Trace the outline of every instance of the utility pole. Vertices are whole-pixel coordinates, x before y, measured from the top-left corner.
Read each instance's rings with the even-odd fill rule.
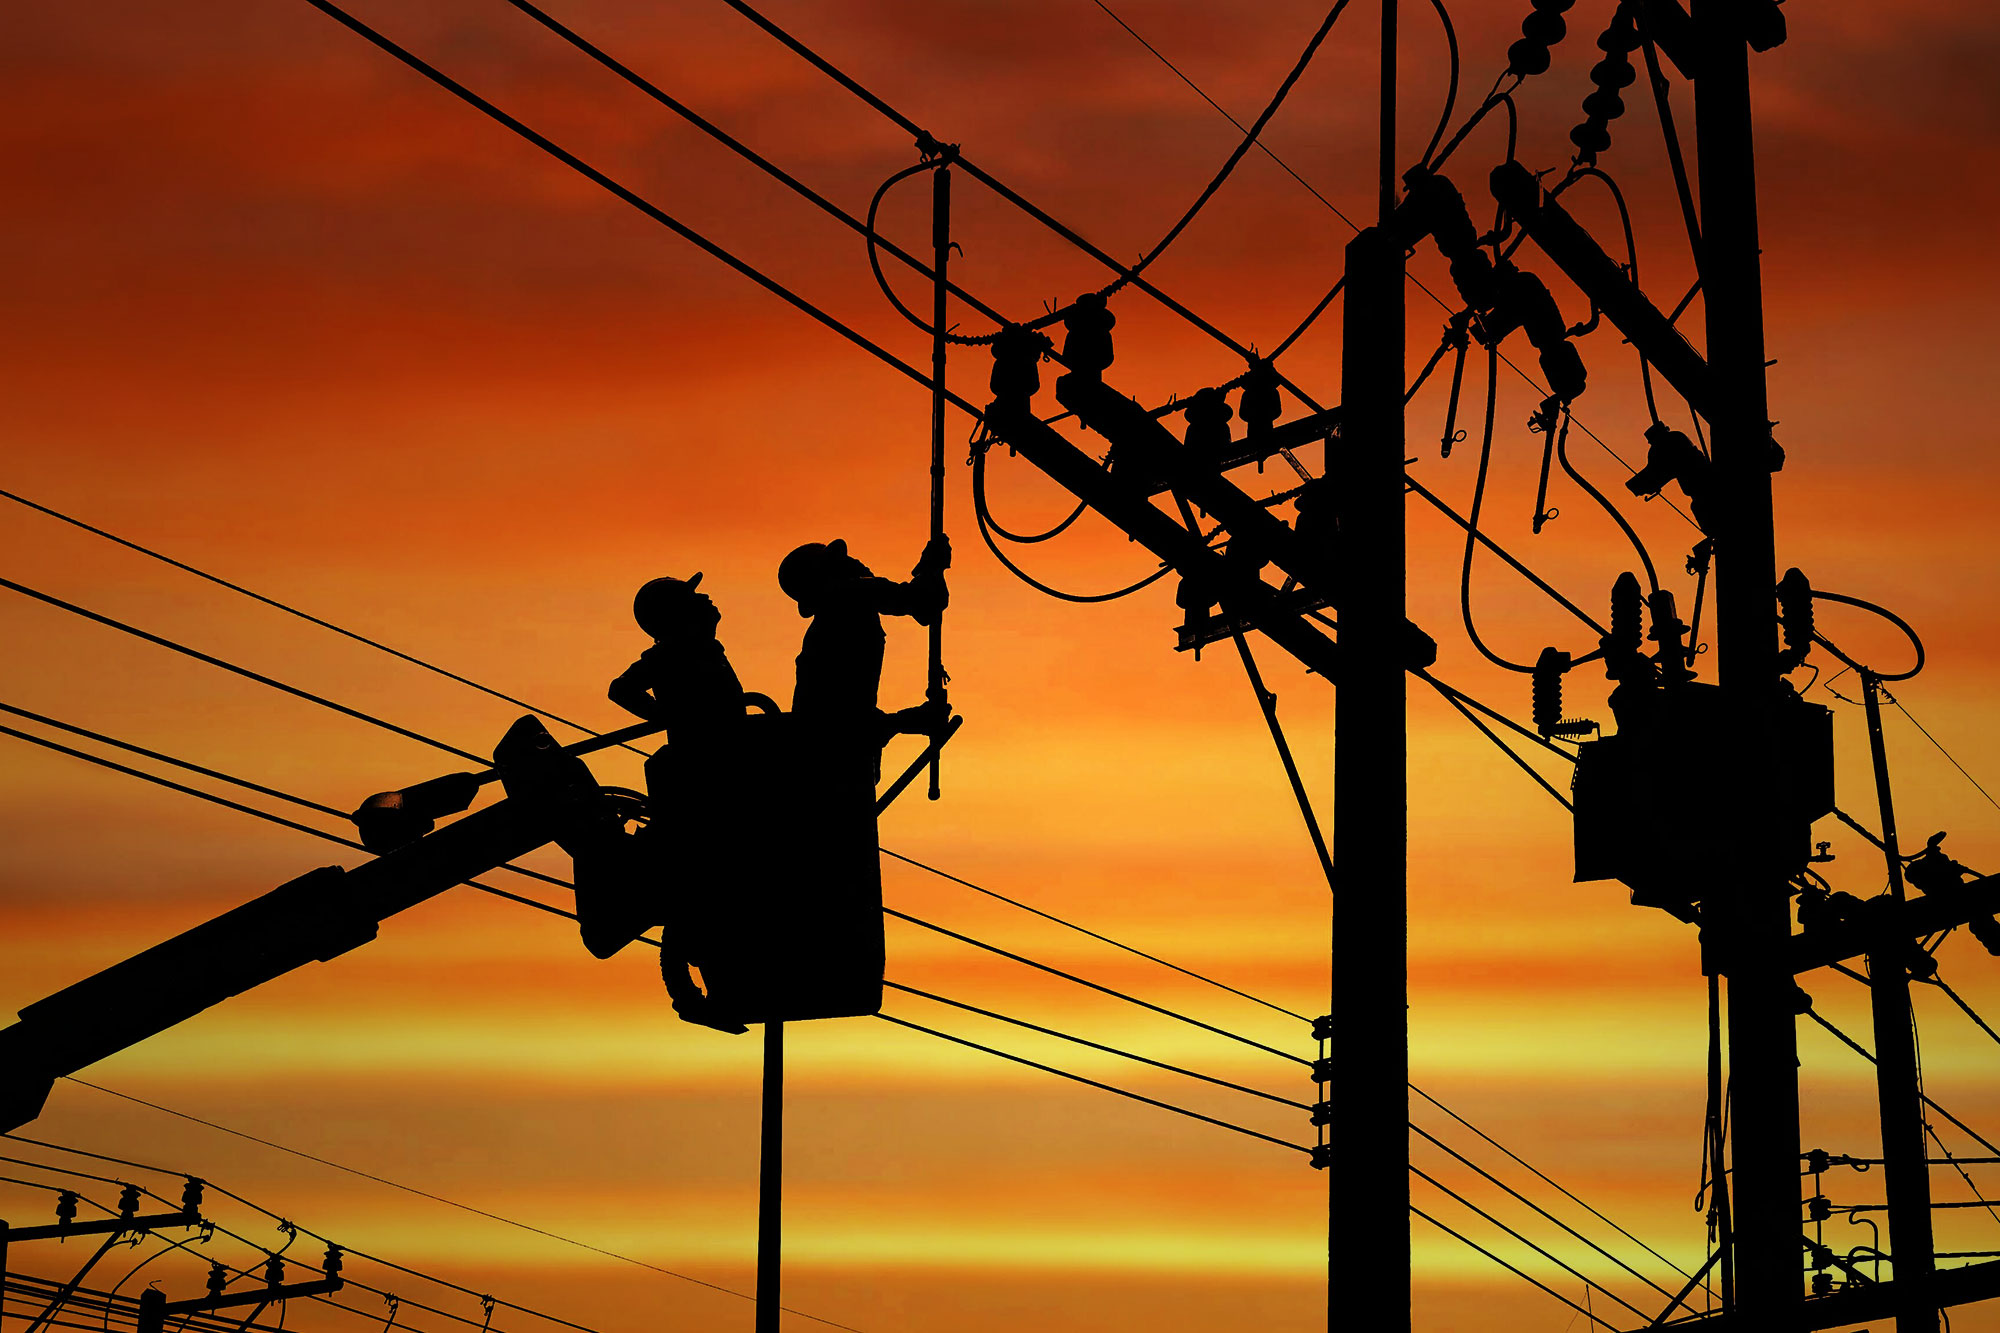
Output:
[[[1410,1329],[1407,973],[1404,424],[1404,253],[1389,225],[1396,201],[1395,142],[1396,2],[1384,0],[1382,15],[1381,179],[1378,224],[1359,233],[1347,246],[1342,365],[1342,439],[1327,460],[1338,524],[1339,624],[1343,671],[1336,688],[1333,832],[1332,1046],[1336,1083],[1330,1140],[1329,1327],[1365,1286],[1381,1300],[1371,1326]]]
[[[1892,1269],[1897,1295],[1895,1315],[1897,1333],[1938,1333],[1938,1307],[1933,1293],[1935,1264],[1928,1169],[1907,963],[1914,946],[1890,917],[1868,955],[1879,1112]],[[1900,909],[1906,895],[1881,719],[1882,681],[1875,671],[1860,670],[1891,901]]]
[[[1692,8],[1707,354],[1710,369],[1718,675],[1729,735],[1739,739],[1737,753],[1717,756],[1715,797],[1731,854],[1705,904],[1705,966],[1726,975],[1731,1066],[1734,1272],[1740,1312],[1751,1327],[1791,1328],[1802,1304],[1796,986],[1786,957],[1792,925],[1775,794],[1777,762],[1774,708],[1778,686],[1771,473],[1777,461],[1769,424],[1747,42],[1737,0],[1695,0]]]
[[[782,1186],[784,1039],[784,1023],[770,1020],[764,1026],[757,1248],[755,1333],[778,1333],[781,1310]]]

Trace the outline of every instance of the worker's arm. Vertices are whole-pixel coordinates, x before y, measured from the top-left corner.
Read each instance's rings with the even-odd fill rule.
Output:
[[[660,705],[640,677],[639,663],[635,663],[611,683],[608,690],[609,700],[626,711],[646,720],[656,720],[660,714]]]
[[[934,623],[948,604],[948,592],[943,573],[950,565],[950,549],[947,537],[939,536],[928,543],[908,582],[900,583],[878,577],[863,581],[863,597],[876,613],[908,616],[925,625]]]

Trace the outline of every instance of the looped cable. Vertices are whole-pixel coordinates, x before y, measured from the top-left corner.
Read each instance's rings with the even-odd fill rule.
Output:
[[[1898,673],[1886,673],[1875,671],[1846,654],[1818,632],[1814,633],[1813,640],[1851,668],[1872,676],[1881,683],[1897,682],[1913,678],[1923,669],[1926,661],[1925,649],[1921,639],[1910,625],[1898,615],[1875,603],[1863,599],[1815,588],[1811,590],[1811,598],[1852,606],[1875,614],[1895,625],[1910,641],[1916,651],[1916,662],[1909,670]]]

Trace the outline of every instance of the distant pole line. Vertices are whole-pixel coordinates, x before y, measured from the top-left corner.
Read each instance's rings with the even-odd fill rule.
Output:
[[[552,1240],[748,1301],[755,1299],[748,1294],[477,1207],[165,1105],[67,1075],[65,1081],[347,1174]],[[1,1136],[54,1151],[67,1152],[144,1171],[185,1178],[188,1173],[96,1153],[9,1133]],[[285,1221],[280,1215],[201,1176],[206,1187],[268,1217]],[[786,1312],[853,1333],[860,1331],[813,1314],[788,1308]],[[495,1300],[518,1311],[559,1323],[569,1323],[527,1307]],[[342,1245],[343,1250],[365,1259],[397,1268],[364,1252]],[[422,1274],[418,1275],[468,1294],[484,1294]],[[300,1232],[326,1244],[327,1238],[300,1226]],[[67,1171],[60,1167],[44,1164],[44,1169]]]

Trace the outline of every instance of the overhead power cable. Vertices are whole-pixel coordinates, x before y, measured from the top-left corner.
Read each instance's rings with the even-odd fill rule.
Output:
[[[1673,1298],[1673,1292],[1631,1266],[1603,1246],[1594,1241],[1424,1129],[1412,1123],[1411,1130],[1524,1205],[1555,1225],[1591,1250],[1664,1296]]]
[[[81,617],[257,682],[382,729],[490,768],[490,760],[410,729],[188,646],[177,641],[152,633],[9,579],[0,578],[0,586]]]
[[[1463,1126],[1617,1232],[1684,1277],[1693,1277],[1686,1270],[1613,1221],[1492,1137],[1450,1107],[1412,1083],[1409,1089]]]
[[[926,863],[884,847],[879,850],[890,857],[1088,937],[1274,1011],[1308,1023],[1312,1021],[1308,1016],[1274,1003],[1053,914],[982,886]]]
[[[1310,1155],[1311,1149],[1299,1144],[1127,1090],[947,1033],[885,1013],[875,1015],[882,1020],[1004,1059],[1094,1087],[1158,1108]]]
[[[503,701],[525,709],[592,737],[602,733],[477,681],[224,578],[11,491],[0,489],[0,498],[4,498],[278,610]],[[626,743],[621,747],[643,755],[647,752]]]
[[[1500,1266],[1513,1273],[1602,1327],[1617,1331],[1617,1326],[1598,1316],[1594,1312],[1536,1279],[1524,1271],[1413,1205],[1410,1212]]]
[[[351,819],[349,813],[318,802],[221,771],[0,701],[0,711],[170,765],[345,821]],[[508,862],[497,868],[558,887],[574,890],[572,882]],[[359,848],[360,844],[338,838],[342,845]]]
[[[215,794],[181,784],[160,776],[9,727],[0,726],[0,733],[129,776],[358,851],[366,851],[360,843]],[[505,891],[476,880],[466,880],[465,884],[488,894],[556,915],[572,915],[537,900]]]
[[[1872,1064],[1877,1063],[1877,1057],[1819,1013],[1816,1009],[1809,1007],[1804,1011],[1806,1015],[1847,1046]],[[1927,1095],[1919,1091],[1919,1097],[1925,1104],[1990,1152],[2000,1155],[2000,1148],[1939,1105]]]
[[[1205,1082],[1307,1111],[1313,1109],[1307,1104],[1263,1090],[1202,1073],[1081,1037],[893,981],[884,980],[885,987],[988,1018]]]
[[[1649,1318],[1646,1312],[1620,1297],[1576,1268],[1458,1193],[1413,1165],[1409,1173],[1429,1184],[1464,1207],[1584,1284],[1586,1288],[1596,1291],[1643,1319]]]
[[[327,0],[303,0],[374,45],[672,231],[922,386],[932,387],[931,377],[754,267],[412,53]],[[977,418],[980,409],[946,388],[947,399]]]
[[[1295,1063],[1310,1066],[1311,1061],[1280,1049],[1152,1003],[1069,972],[932,923],[895,909],[884,908],[887,915],[1059,977],[1189,1025]]]

